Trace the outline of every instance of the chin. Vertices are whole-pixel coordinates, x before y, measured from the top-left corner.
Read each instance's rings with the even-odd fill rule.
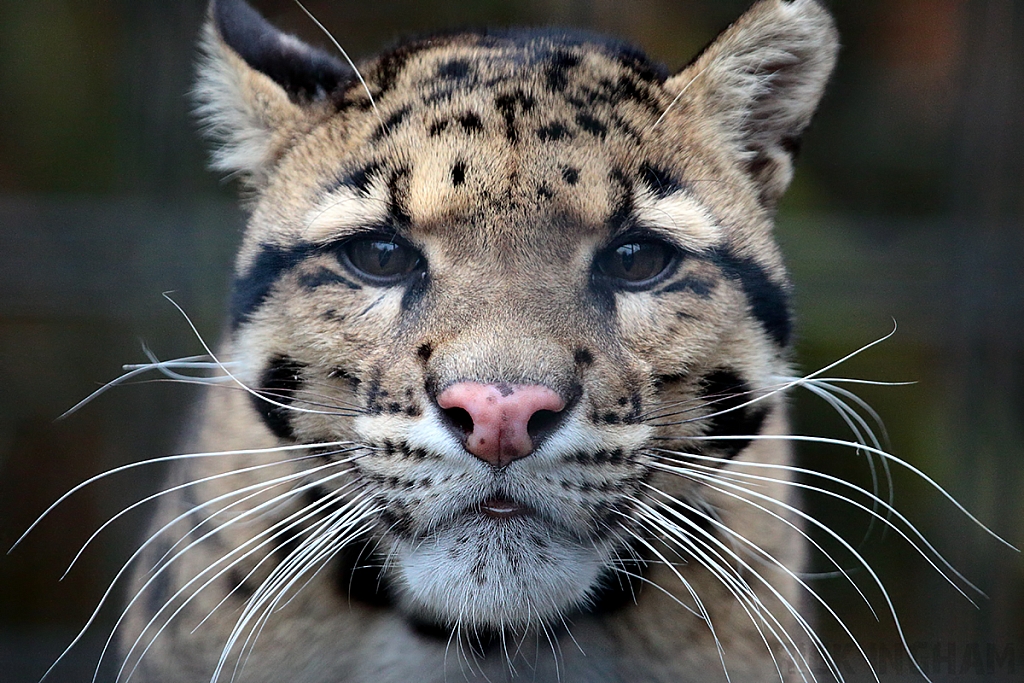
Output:
[[[478,512],[468,514],[416,542],[404,542],[395,549],[394,561],[403,609],[417,618],[468,631],[522,629],[557,621],[589,603],[604,571],[611,564],[613,553],[609,548],[556,531],[535,516],[519,515],[508,518],[497,518]]]

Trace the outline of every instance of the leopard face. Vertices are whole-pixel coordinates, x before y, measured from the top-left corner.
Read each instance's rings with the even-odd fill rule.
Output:
[[[321,527],[326,552],[338,552],[356,536],[377,562],[376,586],[409,618],[474,629],[522,628],[561,620],[601,604],[610,589],[663,555],[649,512],[663,504],[682,519],[700,518],[710,494],[700,481],[666,472],[662,447],[713,460],[719,468],[755,447],[745,438],[784,428],[784,401],[771,391],[786,368],[790,331],[788,279],[771,233],[775,205],[790,179],[793,150],[817,103],[833,63],[836,41],[830,18],[811,0],[759,2],[688,67],[673,75],[632,47],[592,35],[549,31],[458,33],[404,44],[352,70],[339,61],[275,30],[239,0],[220,0],[211,8],[198,90],[201,112],[219,143],[214,166],[244,176],[251,215],[237,262],[227,351],[250,394],[251,429],[285,444],[306,444],[325,462],[345,462],[334,471],[310,463],[309,489],[338,524]]]

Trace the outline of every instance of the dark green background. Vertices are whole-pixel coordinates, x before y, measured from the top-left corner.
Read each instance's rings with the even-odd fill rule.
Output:
[[[782,208],[778,231],[796,280],[800,364],[811,370],[900,326],[893,339],[848,364],[847,375],[885,380],[916,380],[913,386],[862,391],[885,418],[895,453],[925,470],[996,531],[1018,546],[1024,545],[1024,92],[1024,3],[1011,0],[860,0],[831,3],[845,42],[837,75],[805,144],[796,180]],[[187,97],[203,2],[150,0],[0,0],[0,425],[0,545],[7,547],[48,504],[81,479],[121,463],[171,452],[194,392],[178,385],[148,384],[117,389],[64,422],[54,419],[126,363],[143,360],[140,338],[164,358],[202,352],[179,315],[160,295],[169,289],[211,339],[219,334],[232,252],[242,224],[230,186],[206,171]],[[909,637],[935,680],[1024,680],[1024,561],[973,525],[918,478],[897,471],[896,504],[987,597],[975,609],[893,535],[871,537],[863,551],[888,585]],[[59,508],[18,550],[0,560],[0,680],[34,683],[86,618],[136,539],[139,515],[109,529],[62,584],[57,580],[79,545],[105,519],[156,485],[160,472],[150,469],[95,485]],[[308,5],[353,55],[368,54],[399,35],[452,26],[551,23],[583,26],[629,38],[672,67],[680,65],[746,7],[744,0],[321,1]],[[895,636],[890,619],[875,620],[839,580],[816,580],[891,680],[920,680],[894,674]],[[800,448],[806,464],[866,483],[864,462],[847,450]],[[864,517],[828,499],[812,499],[807,507],[856,544],[867,526]],[[842,422],[809,397],[796,395],[797,430],[843,437]],[[279,25],[322,45],[325,40],[289,0],[264,0],[257,6]],[[111,612],[55,674],[55,681],[83,681]],[[833,624],[822,630],[859,681],[865,674]],[[885,604],[862,571],[855,574],[880,610]]]

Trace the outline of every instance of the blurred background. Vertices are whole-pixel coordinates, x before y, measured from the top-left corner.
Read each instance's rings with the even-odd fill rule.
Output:
[[[899,327],[894,337],[843,366],[844,376],[917,383],[858,390],[884,417],[893,452],[929,474],[982,521],[1017,547],[1024,547],[1024,2],[1013,0],[832,0],[844,45],[836,78],[807,137],[795,182],[780,211],[779,234],[796,282],[800,367],[813,370]],[[187,386],[153,383],[117,388],[64,421],[55,419],[128,363],[144,361],[143,342],[164,358],[203,352],[182,318],[160,295],[171,290],[208,339],[219,336],[232,257],[244,218],[235,207],[233,186],[207,172],[188,103],[195,39],[205,9],[203,0],[0,0],[0,414],[0,549],[5,550],[61,493],[94,474],[131,461],[171,453],[195,393]],[[860,548],[887,586],[914,654],[934,681],[1024,680],[1024,561],[968,519],[918,476],[894,470],[895,503],[968,579],[988,595],[969,603],[894,534],[873,533],[864,541],[867,517],[829,497],[808,497],[806,507]],[[158,485],[161,471],[150,466],[96,483],[57,508],[14,553],[0,557],[0,681],[34,683],[74,636],[135,544],[144,515],[130,515],[103,534],[62,582],[58,580],[78,548],[102,522]],[[555,23],[609,32],[635,42],[671,67],[678,68],[749,4],[746,0],[366,0],[308,0],[308,6],[353,55],[367,55],[402,35],[460,26]],[[853,573],[881,614],[878,622],[840,579],[813,578],[814,587],[844,616],[885,681],[915,680],[881,595],[865,572]],[[53,681],[86,681],[117,610],[110,610],[53,673]],[[848,449],[800,447],[803,464],[871,486],[864,460]],[[794,395],[799,433],[844,437],[849,433],[834,412],[811,395]],[[259,0],[253,4],[278,25],[322,46],[326,42],[291,0]],[[867,669],[835,623],[821,625],[849,680],[866,680]]]

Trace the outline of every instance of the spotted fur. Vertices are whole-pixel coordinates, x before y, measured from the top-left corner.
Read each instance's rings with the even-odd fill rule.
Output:
[[[813,0],[760,0],[683,70],[673,74],[631,46],[599,36],[555,30],[514,30],[438,35],[399,45],[355,69],[276,30],[241,0],[215,0],[204,31],[196,99],[214,147],[214,168],[241,177],[251,214],[236,264],[229,332],[219,352],[236,381],[207,393],[194,450],[232,455],[182,460],[171,483],[194,484],[164,498],[153,537],[179,534],[178,544],[147,547],[120,642],[133,681],[237,680],[298,682],[495,680],[628,681],[801,680],[819,667],[811,620],[797,576],[805,557],[798,517],[737,500],[722,483],[745,462],[779,467],[790,462],[787,443],[755,438],[787,433],[778,377],[787,374],[791,328],[789,281],[771,232],[775,205],[791,179],[793,152],[817,105],[836,56],[837,38],[829,15]],[[531,455],[496,469],[467,452],[459,414],[439,408],[438,394],[462,381],[549,387],[567,407],[537,431]],[[352,263],[359,239],[371,248],[420,259],[404,276],[385,282]],[[615,267],[633,267],[633,249],[651,249],[661,268],[642,282],[614,276]],[[505,520],[483,516],[480,506],[498,495],[531,511]],[[784,505],[792,497],[785,475],[756,489]],[[689,457],[716,464],[689,477],[668,470]],[[736,551],[740,538],[761,549]]]

